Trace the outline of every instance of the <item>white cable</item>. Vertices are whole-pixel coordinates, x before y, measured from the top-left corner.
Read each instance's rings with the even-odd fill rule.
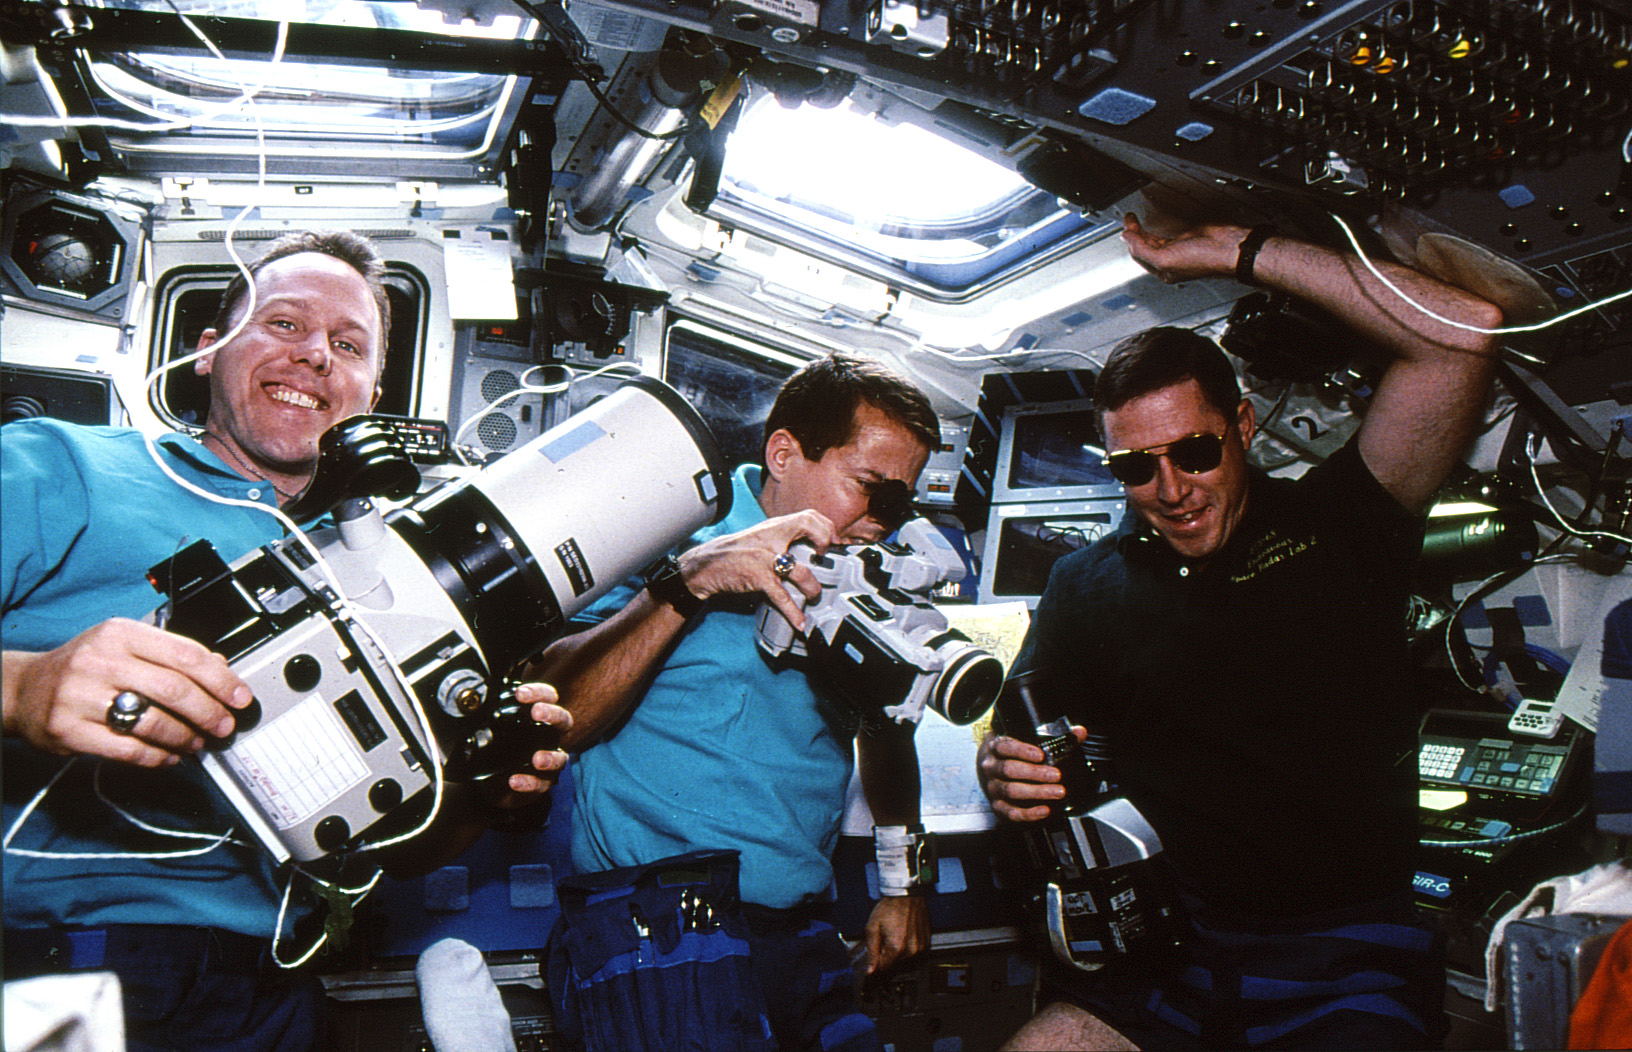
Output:
[[[285,961],[278,954],[279,947],[295,876],[293,869],[285,883],[271,941],[271,955],[274,962],[280,967],[286,969],[296,968],[306,963],[326,944],[328,937],[327,929],[322,933],[302,955],[292,961]]]
[[[230,830],[207,848],[173,852],[147,852],[87,853],[39,852],[10,848],[10,842],[49,791],[73,763],[71,758],[20,814],[6,833],[3,843],[5,853],[27,857],[59,859],[125,858],[140,859],[161,859],[187,857],[206,854],[232,839]],[[153,397],[153,386],[163,373],[224,345],[240,332],[253,312],[257,290],[248,269],[235,249],[233,235],[238,225],[257,204],[253,203],[240,210],[225,231],[224,246],[244,277],[248,288],[248,307],[244,315],[225,337],[205,349],[176,360],[151,372],[143,383],[150,402]],[[224,503],[227,499],[189,486],[164,464],[151,437],[144,434],[144,443],[150,456],[166,475],[186,488],[209,499]],[[106,804],[138,826],[163,835],[188,835],[147,826],[108,800],[98,791],[98,795]],[[273,64],[281,59],[289,23],[282,22],[280,28],[277,47],[272,58]],[[182,14],[192,32],[219,56],[219,50]],[[263,149],[259,171],[257,198],[265,187],[265,157]],[[254,112],[253,92],[243,86],[243,97]],[[265,506],[237,500],[239,505],[248,505],[266,512]]]
[[[93,771],[92,788],[99,800],[131,824],[151,833],[183,839],[192,839],[212,841],[212,847],[223,842],[245,847],[246,842],[233,836],[232,828],[221,834],[215,834],[164,828],[148,823],[134,815],[107,796],[102,787],[101,775],[106,762],[99,759]]]
[[[1038,347],[1005,351],[979,355],[964,355],[944,350],[920,342],[908,348],[908,353],[914,350],[922,351],[954,363],[974,363],[1003,360],[1024,356],[1053,355],[1062,355],[1082,359],[1096,365],[1100,360],[1090,353],[1070,348],[1048,348]]]
[[[1536,457],[1540,450],[1540,435],[1533,432],[1527,444],[1527,450],[1530,474],[1543,504],[1556,520],[1563,531],[1574,536],[1585,538],[1600,537],[1607,538],[1632,546],[1632,537],[1602,530],[1583,530],[1572,525],[1567,521],[1548,497],[1547,492],[1540,479],[1536,461]],[[1607,505],[1609,501],[1609,495],[1605,493],[1603,498]]]
[[[463,423],[450,441],[450,445],[456,445],[470,428],[509,401],[520,396],[528,394],[553,394],[563,392],[569,389],[574,380],[569,369],[567,379],[559,383],[534,385],[528,383],[527,378],[532,372],[549,367],[548,365],[534,365],[524,371],[518,381],[518,386],[490,401]]]
[[[203,847],[164,852],[61,852],[12,847],[12,842],[26,821],[43,801],[49,792],[74,764],[80,758],[76,755],[65,761],[49,781],[34,795],[8,828],[0,845],[6,855],[18,857],[57,860],[166,860],[200,856],[212,852],[231,839],[231,829]],[[208,835],[163,830],[143,824],[143,828],[165,835],[190,838]]]
[[[375,850],[413,838],[428,829],[439,813],[444,798],[443,758],[427,718],[406,676],[376,632],[358,614],[321,553],[294,521],[277,506],[233,498],[204,490],[181,478],[163,459],[153,438],[144,434],[144,444],[152,461],[180,488],[213,503],[246,508],[274,516],[314,560],[347,620],[373,643],[407,697],[427,744],[433,775],[433,801],[424,822],[402,835],[358,848]],[[234,840],[231,829],[217,837],[188,832],[164,830],[140,820],[105,797],[96,782],[97,795],[118,814],[142,829],[158,834],[211,840],[210,844],[197,848],[170,852],[45,852],[11,847],[12,839],[78,757],[71,757],[12,822],[0,844],[6,854],[25,857],[69,860],[114,859],[164,860],[204,855]],[[255,122],[258,163],[256,200],[239,211],[225,230],[224,246],[246,282],[247,305],[240,320],[224,335],[203,349],[174,360],[152,371],[143,384],[151,401],[154,385],[165,372],[223,348],[239,335],[254,314],[258,292],[255,280],[234,246],[233,237],[238,225],[257,204],[265,189],[267,155],[265,129],[253,97],[255,92],[240,84]],[[326,932],[295,962],[286,962],[276,956],[294,877],[292,870],[282,897],[272,941],[273,957],[282,968],[294,968],[310,959],[327,940]],[[288,23],[282,21],[272,65],[282,58]],[[219,59],[220,51],[182,14],[183,20]],[[378,874],[359,892],[358,903],[375,886]]]
[[[1483,328],[1444,317],[1413,299],[1382,273],[1365,253],[1348,224],[1334,213],[1330,213],[1344,233],[1358,258],[1371,274],[1408,305],[1437,322],[1458,329],[1488,335],[1499,335],[1540,331],[1580,315],[1632,296],[1632,288],[1532,325],[1492,328]]]
[[[573,384],[592,379],[606,373],[622,370],[633,370],[637,376],[640,372],[639,367],[631,362],[616,362],[601,367],[582,376],[573,375],[571,368],[562,363],[552,363],[530,366],[518,379],[518,387],[501,395],[485,404],[481,409],[463,422],[450,440],[450,446],[458,453],[460,441],[469,429],[509,401],[524,394],[558,394],[568,391]],[[552,367],[563,368],[566,372],[566,379],[557,383],[533,385],[527,382],[528,375],[537,370]]]
[[[268,77],[264,76],[253,88],[240,84],[241,93],[235,98],[211,111],[189,118],[149,123],[99,117],[70,117],[52,118],[5,114],[0,114],[0,121],[19,127],[62,127],[69,128],[94,127],[153,133],[184,129],[199,124],[207,124],[254,101],[255,96],[266,87]],[[114,100],[133,110],[162,119],[162,113],[137,104],[135,100],[120,95],[95,76],[94,68],[92,75]],[[290,23],[286,20],[279,22],[277,39],[267,70],[268,74],[283,57]],[[227,61],[220,51],[186,14],[177,12],[181,21],[206,47],[218,60]]]
[[[428,720],[408,678],[395,660],[390,649],[354,607],[326,559],[305,533],[282,509],[275,506],[211,493],[181,478],[161,458],[154,443],[150,441],[146,444],[151,458],[172,481],[194,495],[219,504],[248,508],[275,517],[290,534],[291,539],[303,547],[329,588],[348,627],[358,630],[373,644],[407,699],[425,740],[433,776],[433,798],[430,811],[420,824],[409,831],[384,841],[359,845],[358,850],[376,850],[413,838],[428,829],[440,812],[444,794],[443,757]]]
[[[333,888],[346,895],[355,896],[351,906],[356,907],[372,891],[383,875],[383,871],[376,871],[372,878],[360,888],[344,888],[295,866],[292,871],[281,898],[279,911],[271,947],[271,957],[281,968],[290,969],[298,967],[310,960],[329,939],[326,929],[303,954],[293,961],[284,961],[278,954],[290,894],[292,890],[294,874],[298,873],[314,883]]]
[[[405,132],[434,134],[457,130],[490,119],[499,106],[493,102],[469,113],[437,119],[374,117],[356,118],[357,122],[367,121],[366,125],[351,123],[280,119],[272,122],[275,130],[314,134],[366,135],[385,136]],[[236,126],[220,119],[242,106],[238,99],[214,112],[177,120],[168,120],[164,111],[127,94],[112,83],[93,66],[91,70],[93,81],[109,98],[128,109],[148,116],[161,123],[145,124],[118,120],[82,119],[85,124],[110,124],[129,131],[158,132],[196,125],[217,126],[231,131]],[[37,117],[36,123],[56,126],[67,122]],[[254,89],[257,93],[267,87],[264,81]]]
[[[313,883],[348,895],[361,896],[368,894],[378,883],[383,876],[383,870],[377,869],[366,883],[358,887],[346,887],[339,884],[335,881],[328,880],[297,865],[293,865],[294,869]]]

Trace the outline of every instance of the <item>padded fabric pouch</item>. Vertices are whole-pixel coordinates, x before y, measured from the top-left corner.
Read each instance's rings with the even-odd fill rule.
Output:
[[[740,912],[737,851],[705,851],[676,856],[649,864],[566,878],[557,886],[563,914],[548,940],[548,979],[559,1027],[587,1052],[643,1052],[661,1050],[760,1052],[775,1049],[763,997],[750,964],[747,925]]]

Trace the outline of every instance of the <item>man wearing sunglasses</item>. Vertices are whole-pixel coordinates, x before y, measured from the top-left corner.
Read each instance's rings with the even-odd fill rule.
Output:
[[[1405,644],[1405,608],[1425,508],[1465,449],[1483,416],[1492,374],[1497,307],[1404,267],[1381,263],[1382,272],[1411,299],[1463,328],[1436,321],[1400,300],[1354,258],[1257,229],[1209,225],[1160,238],[1129,216],[1123,234],[1133,258],[1167,282],[1226,274],[1315,302],[1392,356],[1353,439],[1297,480],[1273,479],[1247,464],[1256,418],[1223,351],[1191,331],[1161,327],[1129,338],[1111,352],[1096,383],[1095,402],[1111,473],[1126,489],[1127,515],[1118,533],[1056,563],[1015,668],[1037,670],[1056,709],[1106,736],[1123,791],[1158,832],[1191,929],[1177,965],[1154,975],[1085,979],[1081,972],[1048,981],[1048,1006],[1010,1040],[1012,1048],[1426,1048],[1442,1039],[1443,967],[1413,909],[1416,717]],[[1065,792],[1038,748],[993,735],[982,744],[979,771],[995,812],[1012,821],[1039,821]]]
[[[755,643],[756,612],[767,599],[797,628],[805,620],[786,583],[813,600],[822,589],[810,570],[787,555],[789,545],[803,541],[817,549],[883,540],[911,515],[911,490],[940,436],[938,418],[924,394],[872,360],[838,353],[803,367],[783,385],[765,425],[762,463],[737,468],[731,512],[721,524],[707,528],[643,585],[615,590],[587,613],[593,625],[552,645],[535,671],[550,670],[574,721],[562,745],[576,756],[572,860],[581,874],[644,866],[684,853],[720,849],[740,851],[739,880],[757,993],[711,987],[700,974],[685,995],[645,997],[666,1002],[665,1033],[642,1033],[634,1012],[596,1021],[590,995],[561,1007],[563,1018],[578,1012],[615,1047],[764,1047],[765,1033],[739,1046],[740,1035],[716,1032],[687,1010],[743,994],[749,1022],[763,1011],[779,1048],[878,1049],[877,1028],[855,1007],[848,954],[835,929],[823,920],[855,740],[868,802],[879,827],[914,826],[919,822],[917,760],[910,727],[859,735],[854,719],[799,670],[767,661]],[[926,900],[904,895],[882,897],[867,924],[867,972],[879,971],[928,947]]]

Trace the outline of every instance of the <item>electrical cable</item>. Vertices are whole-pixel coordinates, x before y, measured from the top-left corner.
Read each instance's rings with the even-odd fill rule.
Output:
[[[1413,299],[1380,271],[1360,246],[1355,234],[1346,222],[1334,213],[1329,213],[1342,230],[1360,261],[1380,282],[1408,305],[1437,322],[1458,329],[1488,335],[1500,335],[1533,332],[1546,329],[1580,315],[1632,296],[1632,288],[1575,309],[1569,312],[1532,325],[1492,328],[1484,328],[1457,321],[1441,315]]]
[[[312,558],[330,589],[339,613],[375,647],[409,702],[431,760],[433,799],[425,819],[415,828],[385,840],[362,844],[357,850],[377,850],[409,840],[428,829],[440,812],[444,796],[443,757],[427,717],[408,679],[381,638],[356,611],[324,557],[297,524],[278,507],[214,494],[184,480],[165,462],[152,436],[144,434],[144,444],[151,459],[169,479],[186,491],[217,504],[242,507],[275,517]],[[168,852],[48,852],[12,847],[12,839],[79,757],[69,758],[12,822],[0,843],[0,849],[13,856],[56,859],[127,859],[160,860],[192,857],[210,853],[227,843],[243,844],[229,830],[217,837],[186,830],[169,830],[141,821],[101,793],[99,780],[100,764],[92,780],[99,798],[123,818],[145,831],[172,837],[211,840],[201,847]],[[267,153],[265,131],[252,90],[241,84],[243,99],[256,123],[257,169],[256,200],[239,211],[225,230],[224,247],[246,283],[246,305],[241,317],[227,333],[204,348],[160,366],[148,374],[143,387],[151,400],[154,387],[165,372],[227,347],[252,319],[257,305],[256,281],[234,246],[235,230],[265,195]],[[307,961],[328,941],[326,931],[295,962],[285,961],[278,952],[288,904],[296,873],[317,879],[296,865],[286,882],[272,939],[272,957],[283,968],[294,968]],[[280,23],[278,44],[269,65],[275,65],[282,57],[288,22]],[[356,898],[359,903],[379,879],[378,871]],[[182,15],[192,29],[219,58],[221,53]]]
[[[572,385],[618,370],[632,370],[638,375],[639,367],[630,362],[615,362],[580,376],[575,376],[570,368],[563,363],[547,363],[529,367],[518,380],[518,387],[502,394],[488,402],[477,412],[463,422],[450,440],[449,446],[466,466],[471,466],[458,443],[470,428],[512,399],[528,394],[554,395],[569,391]],[[566,378],[560,382],[534,385],[528,383],[527,378],[532,372],[548,368],[562,368],[566,373]]]
[[[1536,457],[1540,450],[1539,442],[1541,435],[1532,432],[1526,449],[1531,477],[1543,504],[1552,515],[1563,531],[1571,535],[1583,538],[1601,537],[1616,541],[1623,544],[1632,545],[1632,537],[1604,530],[1585,530],[1569,523],[1553,504],[1540,480],[1536,461]]]
[[[253,106],[255,96],[266,87],[268,77],[264,77],[253,88],[240,84],[241,95],[213,109],[190,118],[152,123],[129,121],[105,117],[72,117],[50,118],[27,115],[0,114],[0,122],[20,127],[62,127],[69,128],[92,127],[151,133],[178,130],[209,123],[246,105]],[[290,22],[285,20],[279,22],[273,53],[267,67],[268,74],[282,59],[286,45]],[[177,10],[177,15],[186,27],[204,43],[213,56],[224,62],[228,61],[186,14]],[[92,76],[117,101],[131,109],[162,119],[161,113],[136,104],[134,100],[119,96],[97,77],[93,69]]]
[[[472,427],[514,398],[529,394],[554,394],[567,391],[573,382],[569,369],[567,380],[554,384],[547,383],[536,385],[528,383],[528,376],[535,371],[553,367],[567,368],[554,362],[542,365],[533,365],[522,373],[517,387],[489,401],[477,412],[464,421],[450,440],[450,447],[457,449],[459,442]]]
[[[1263,417],[1259,419],[1249,442],[1256,439],[1273,420],[1283,411],[1292,390],[1292,385],[1289,381],[1284,386],[1276,401],[1271,408]]]
[[[641,137],[657,141],[669,142],[685,137],[707,122],[697,118],[688,118],[680,126],[666,133],[656,133],[644,128],[622,113],[598,85],[595,79],[572,52],[573,48],[566,43],[558,40],[559,50],[573,71],[602,108],[621,125]],[[517,0],[518,4],[524,9],[542,26],[548,26],[548,22],[528,0]]]
[[[1475,838],[1464,840],[1434,840],[1418,839],[1419,846],[1433,848],[1458,848],[1483,845],[1498,845],[1523,841],[1550,834],[1563,829],[1583,816],[1589,810],[1590,804],[1583,804],[1575,813],[1551,825],[1524,832],[1486,838]]]
[[[395,118],[382,116],[356,117],[349,124],[281,121],[270,124],[274,131],[296,132],[307,136],[327,134],[346,135],[382,135],[406,131],[428,136],[455,130],[490,119],[499,106],[491,103],[469,113],[438,119],[409,117]],[[193,117],[181,122],[173,121],[148,125],[110,119],[84,119],[84,123],[108,123],[123,130],[158,132],[193,126],[221,124],[221,118],[240,107],[236,99],[234,104],[216,112]],[[130,110],[164,121],[167,115],[161,110],[127,94],[111,83],[93,66],[91,70],[92,80],[109,98]],[[265,90],[264,81],[255,91]],[[54,126],[60,122],[41,120]]]
[[[145,830],[172,837],[208,839],[212,842],[202,847],[163,852],[61,852],[13,847],[12,842],[25,823],[59,781],[80,758],[76,755],[67,759],[47,783],[29,801],[13,821],[0,841],[0,849],[7,855],[18,857],[55,860],[170,860],[205,855],[234,840],[231,829],[217,836],[189,831],[167,830],[138,821],[122,809],[114,807],[116,811]]]
[[[231,838],[231,833],[222,834],[222,841],[203,849],[172,852],[71,853],[53,852],[43,854],[10,847],[12,839],[48,792],[75,761],[77,756],[69,759],[23,811],[7,831],[3,843],[5,854],[58,859],[110,857],[119,858],[156,859],[187,857],[208,853]],[[252,203],[238,212],[225,230],[224,245],[230,257],[246,281],[248,293],[248,306],[239,322],[223,337],[210,346],[152,371],[144,382],[144,390],[150,399],[157,379],[170,369],[186,363],[227,344],[240,333],[254,311],[257,290],[253,278],[232,242],[236,228],[256,205]],[[246,504],[264,512],[269,509],[251,502],[233,501],[195,489],[178,478],[161,459],[152,437],[144,434],[144,443],[149,455],[171,479],[213,501]],[[141,828],[164,835],[188,838],[196,835],[192,831],[166,830],[137,822]],[[280,23],[279,45],[272,57],[272,66],[281,59],[287,23]],[[256,197],[265,192],[265,156],[263,148]],[[245,85],[242,95],[254,113],[253,93]],[[212,50],[214,45],[188,22],[194,33],[200,35]],[[115,806],[117,812],[126,813]]]

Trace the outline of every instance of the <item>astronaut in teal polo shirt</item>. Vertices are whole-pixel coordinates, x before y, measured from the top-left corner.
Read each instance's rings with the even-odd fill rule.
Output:
[[[234,713],[252,702],[250,689],[219,654],[138,620],[159,604],[145,571],[195,540],[208,539],[228,561],[282,535],[277,520],[253,505],[280,506],[300,495],[314,471],[318,438],[335,423],[370,409],[378,395],[389,317],[379,257],[366,239],[344,232],[285,237],[249,268],[254,292],[241,276],[229,286],[194,368],[211,382],[208,417],[202,436],[165,435],[150,445],[138,431],[35,419],[0,428],[0,595],[3,611],[5,977],[81,968],[116,971],[122,981],[128,1048],[304,1050],[323,1047],[321,990],[312,978],[286,975],[270,954],[284,884],[249,834],[222,840],[237,817],[217,797],[191,755],[234,728]],[[511,776],[513,802],[544,792],[566,758],[560,752],[535,754],[533,771]],[[570,720],[548,686],[528,685],[536,719],[563,725]],[[464,822],[437,846],[454,850],[478,829]],[[122,709],[118,697],[146,699]]]
[[[777,574],[778,559],[798,540],[824,551],[834,545],[880,541],[889,530],[868,512],[872,493],[893,480],[911,487],[940,439],[938,420],[925,395],[875,362],[841,353],[806,365],[783,386],[765,426],[764,463],[737,468],[732,514],[692,538],[669,573],[655,575],[644,589],[626,588],[589,612],[606,620],[551,645],[535,671],[558,687],[574,723],[563,744],[575,754],[573,860],[581,873],[641,865],[697,850],[740,851],[740,892],[756,931],[789,936],[753,944],[753,964],[779,1047],[849,1048],[877,1047],[876,1031],[854,1008],[844,948],[833,928],[812,923],[827,897],[855,740],[868,802],[879,826],[917,825],[919,780],[910,726],[857,735],[855,722],[799,670],[776,666],[755,647],[755,613],[770,600],[798,628],[805,620]],[[885,968],[928,947],[928,914],[923,898],[885,895],[874,909],[867,929],[867,972]],[[808,568],[796,566],[788,579],[810,599],[821,593]],[[809,978],[810,1000],[798,971],[819,957],[831,962]],[[801,936],[826,946],[798,945]]]

